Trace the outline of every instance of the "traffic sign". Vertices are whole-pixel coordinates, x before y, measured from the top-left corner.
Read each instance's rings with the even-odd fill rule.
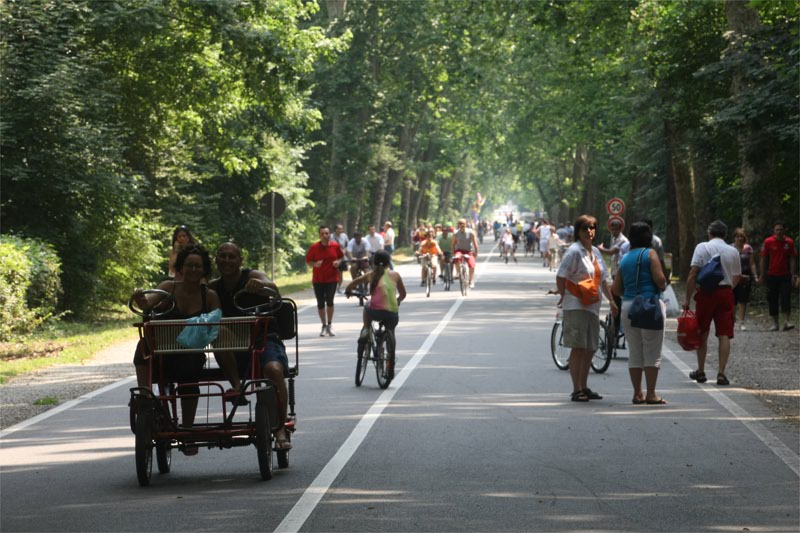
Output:
[[[607,202],[606,209],[609,215],[614,216],[621,216],[625,211],[625,204],[623,200],[619,198],[613,198]]]
[[[609,217],[608,221],[607,226],[610,232],[611,228],[612,222],[616,221],[620,223],[621,224],[620,231],[623,231],[625,227],[625,223],[624,219],[619,216],[613,215]]]

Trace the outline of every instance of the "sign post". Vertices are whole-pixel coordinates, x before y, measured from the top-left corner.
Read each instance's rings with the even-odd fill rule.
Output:
[[[285,200],[278,192],[268,192],[260,200],[260,204],[262,208],[267,209],[270,214],[272,234],[271,239],[271,256],[270,260],[271,272],[271,278],[274,282],[275,277],[274,273],[275,259],[275,220],[285,212],[286,206]]]

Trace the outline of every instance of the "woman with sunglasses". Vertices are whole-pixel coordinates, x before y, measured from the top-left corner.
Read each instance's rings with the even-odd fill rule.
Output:
[[[562,260],[557,273],[557,282],[558,292],[561,296],[559,303],[563,310],[564,345],[571,348],[569,363],[569,370],[573,385],[571,400],[578,402],[601,399],[601,395],[591,390],[587,384],[592,358],[599,345],[600,320],[599,316],[603,294],[609,301],[613,315],[618,314],[618,309],[612,298],[608,282],[609,274],[599,250],[592,243],[596,234],[597,219],[589,215],[580,215],[573,226],[577,241],[569,247]]]

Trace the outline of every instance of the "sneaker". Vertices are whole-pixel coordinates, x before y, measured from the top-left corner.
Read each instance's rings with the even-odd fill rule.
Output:
[[[777,325],[773,325],[769,330],[770,332],[774,332],[779,330],[779,327]]]
[[[332,330],[332,325],[330,324],[329,323],[326,327],[326,329],[327,335],[332,337],[335,336],[335,335]]]
[[[327,332],[327,326],[325,325],[323,325],[321,329],[320,334],[319,336],[322,337],[326,336]]]
[[[741,324],[739,329],[741,330],[739,331],[747,331],[747,329],[745,325],[743,324]]]
[[[783,327],[783,331],[788,331],[795,328],[795,325],[787,322]]]
[[[469,288],[474,290],[475,286],[474,282],[470,282],[469,284]]]

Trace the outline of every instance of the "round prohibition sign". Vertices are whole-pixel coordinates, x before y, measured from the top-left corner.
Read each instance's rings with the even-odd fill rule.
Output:
[[[612,222],[618,222],[621,224],[620,231],[624,231],[625,227],[625,223],[624,219],[618,216],[614,215],[609,217],[607,224],[609,231],[611,230]]]
[[[606,209],[609,215],[614,216],[621,216],[625,211],[625,204],[623,200],[619,198],[613,198],[607,202]]]

